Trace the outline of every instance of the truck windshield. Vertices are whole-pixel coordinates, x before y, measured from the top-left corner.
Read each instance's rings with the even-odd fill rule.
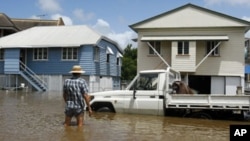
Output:
[[[134,84],[130,89],[131,90],[155,90],[157,89],[158,79],[158,74],[140,74],[140,75],[137,80],[136,80]]]

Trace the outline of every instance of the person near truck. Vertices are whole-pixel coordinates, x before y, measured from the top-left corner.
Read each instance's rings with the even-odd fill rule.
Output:
[[[92,114],[92,110],[89,103],[90,101],[90,99],[88,93],[88,86],[86,82],[83,78],[80,77],[85,71],[84,72],[80,65],[75,65],[69,73],[73,74],[72,75],[72,77],[64,81],[63,90],[63,96],[65,103],[65,120],[64,125],[66,126],[70,126],[71,124],[72,117],[75,117],[77,122],[77,126],[83,126],[84,118],[84,110],[85,104],[86,102],[86,104],[88,108],[89,116],[93,115]],[[84,102],[85,99],[85,103]]]

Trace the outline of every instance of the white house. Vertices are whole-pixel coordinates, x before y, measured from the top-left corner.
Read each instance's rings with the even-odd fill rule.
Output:
[[[138,71],[148,69],[161,69],[169,66],[181,72],[183,80],[187,82],[191,88],[196,89],[199,94],[221,94],[234,95],[244,88],[244,69],[245,65],[244,60],[244,51],[245,33],[250,29],[250,22],[246,21],[227,15],[204,8],[191,4],[187,4],[180,7],[131,25],[129,26],[138,33]],[[155,49],[166,62],[162,61],[159,56],[155,53],[151,47]]]

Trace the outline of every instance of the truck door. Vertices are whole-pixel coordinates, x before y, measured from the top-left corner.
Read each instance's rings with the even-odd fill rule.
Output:
[[[149,73],[146,74],[140,74],[140,75],[135,82],[131,87],[129,90],[129,94],[125,96],[124,100],[124,108],[125,112],[131,113],[146,114],[158,115],[159,113],[159,108],[163,109],[162,108],[162,106],[159,102],[163,100],[159,98],[158,83],[159,82],[158,73],[153,73],[147,74]]]

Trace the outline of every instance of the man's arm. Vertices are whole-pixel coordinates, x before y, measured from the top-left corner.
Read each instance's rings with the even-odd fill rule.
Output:
[[[66,92],[63,92],[63,98],[66,103],[66,99],[67,95]]]
[[[87,94],[83,94],[83,96],[87,105],[89,113],[89,116],[93,115],[92,114],[92,110],[90,104],[90,96]]]

